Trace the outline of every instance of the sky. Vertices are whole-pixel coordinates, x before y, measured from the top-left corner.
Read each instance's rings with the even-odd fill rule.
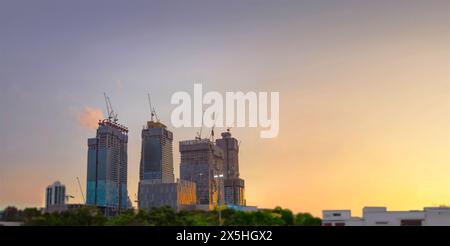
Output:
[[[192,92],[194,83],[203,83],[203,91],[269,91],[280,92],[280,132],[276,139],[260,139],[258,128],[232,128],[232,134],[240,140],[240,175],[245,180],[247,204],[265,208],[280,206],[299,212],[309,212],[320,217],[322,209],[352,209],[355,215],[360,215],[363,206],[386,206],[391,210],[421,209],[426,206],[450,205],[450,18],[450,0],[346,1],[301,0],[163,1],[114,1],[0,0],[0,208],[12,205],[23,207],[43,206],[46,186],[58,180],[66,185],[67,193],[76,197],[69,202],[83,202],[75,177],[80,178],[84,191],[86,186],[87,138],[95,136],[96,121],[105,114],[104,91],[108,94],[121,123],[129,126],[128,163],[128,193],[133,201],[137,190],[140,154],[140,131],[150,116],[146,93],[150,92],[159,117],[174,133],[174,158],[175,176],[179,177],[178,141],[194,138],[198,128],[173,128],[170,123],[171,112],[177,106],[169,104],[171,95],[178,91]]]

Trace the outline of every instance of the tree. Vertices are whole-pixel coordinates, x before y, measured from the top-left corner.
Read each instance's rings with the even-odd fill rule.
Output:
[[[177,217],[176,212],[172,208],[168,206],[163,206],[165,207],[157,208],[153,208],[149,211],[148,215],[149,219],[149,223],[150,225],[161,226],[170,226],[177,225]]]
[[[276,207],[273,211],[273,212],[281,215],[281,219],[284,221],[284,225],[288,225],[289,226],[294,225],[294,216],[291,210],[287,209],[283,209],[280,207]]]
[[[3,212],[2,219],[2,220],[7,221],[20,221],[22,220],[20,211],[15,207],[13,206],[8,206],[8,208],[7,206]]]
[[[99,226],[104,225],[107,220],[103,214],[98,208],[94,207],[87,206],[82,208],[77,209],[73,209],[61,212],[47,213],[39,216],[33,217],[30,221],[26,221],[24,225],[43,226],[92,226],[90,225]]]
[[[150,225],[148,219],[149,221],[149,218],[148,213],[144,210],[139,210],[137,213],[132,209],[129,210],[124,212],[114,217],[113,217],[106,222],[106,225],[119,226],[143,226]]]
[[[321,219],[316,217],[313,217],[311,214],[307,213],[298,213],[296,216],[295,221],[295,225],[304,226],[320,226],[321,224]]]

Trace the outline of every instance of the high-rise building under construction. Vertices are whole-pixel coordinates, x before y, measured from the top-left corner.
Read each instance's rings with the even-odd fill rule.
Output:
[[[225,204],[230,205],[245,206],[246,204],[244,196],[244,180],[240,178],[239,169],[239,144],[237,139],[231,136],[231,134],[228,129],[228,131],[221,134],[222,138],[216,140],[216,145],[223,150],[224,161],[223,162],[224,186],[224,196]]]
[[[158,121],[147,121],[147,124],[142,131],[141,137],[142,138],[140,169],[140,180],[151,180],[163,183],[173,183],[174,181],[173,154],[172,149],[173,135],[171,131],[167,130],[165,125]]]
[[[141,134],[142,140],[140,168],[140,179],[138,189],[138,207],[141,209],[149,209],[153,207],[169,206],[177,210],[184,209],[194,209],[196,204],[195,185],[193,182],[183,181],[174,182],[173,154],[172,149],[173,135],[164,124],[159,121],[154,108],[152,108],[149,94],[150,109],[151,113],[151,120],[148,121]]]
[[[129,206],[127,190],[127,156],[128,128],[118,123],[117,122],[117,115],[114,115],[108,97],[105,95],[108,111],[108,118],[98,122],[99,126],[96,133],[96,138],[88,138],[87,196],[86,203],[90,205],[94,205],[119,211]]]
[[[206,206],[212,208],[217,205],[222,204],[223,200],[223,179],[218,176],[223,174],[223,153],[222,149],[218,147],[209,139],[197,139],[193,140],[180,141],[179,148],[181,156],[180,171],[180,179],[195,182],[196,186],[196,190],[197,204]]]

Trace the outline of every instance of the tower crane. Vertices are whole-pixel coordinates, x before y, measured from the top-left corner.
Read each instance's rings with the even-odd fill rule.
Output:
[[[159,119],[156,113],[156,111],[154,107],[152,107],[151,99],[150,94],[149,92],[148,94],[148,98],[150,109],[151,117],[151,121],[154,121],[155,118],[158,123],[159,121]]]
[[[87,203],[86,202],[83,191],[81,185],[80,181],[78,177],[76,177],[77,181],[80,191],[81,194],[83,199],[83,203]]]
[[[114,120],[112,121],[117,122],[118,120],[117,116],[119,115],[115,114],[109,97],[104,92],[105,101],[107,109],[108,117],[109,120]]]

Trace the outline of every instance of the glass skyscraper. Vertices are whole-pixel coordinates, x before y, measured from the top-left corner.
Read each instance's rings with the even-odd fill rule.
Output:
[[[183,180],[174,182],[173,154],[172,150],[173,136],[172,132],[168,131],[165,125],[158,120],[154,122],[152,118],[147,124],[142,131],[142,143],[140,169],[140,179],[138,191],[138,207],[141,209],[150,209],[154,207],[169,206],[177,210],[184,209],[194,209],[196,205],[196,192],[195,183]]]
[[[152,121],[148,121],[146,126],[142,131],[142,145],[141,150],[140,173],[140,181],[149,180],[162,183],[174,183],[173,153],[172,151],[173,133],[167,130],[165,125],[159,122]]]
[[[86,204],[110,208],[119,210],[128,207],[127,182],[127,158],[128,128],[117,123],[115,120],[106,119],[99,122],[96,137],[88,139],[88,149],[87,188],[87,197]]]

